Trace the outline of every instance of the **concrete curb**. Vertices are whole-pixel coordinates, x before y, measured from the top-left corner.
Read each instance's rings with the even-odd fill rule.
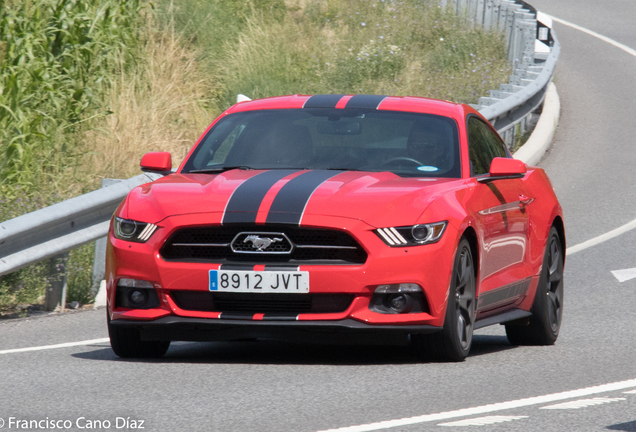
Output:
[[[107,302],[106,283],[105,279],[100,282],[99,290],[95,298],[94,306],[93,308],[95,309],[106,306]]]
[[[550,83],[546,92],[542,113],[533,132],[530,137],[522,147],[513,154],[513,158],[521,160],[527,164],[532,166],[538,164],[549,147],[553,139],[558,124],[560,112],[560,100],[554,83]]]

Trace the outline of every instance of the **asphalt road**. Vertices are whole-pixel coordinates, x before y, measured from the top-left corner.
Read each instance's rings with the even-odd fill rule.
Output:
[[[93,430],[132,430],[135,425],[151,431],[235,431],[310,432],[420,416],[411,424],[402,420],[384,431],[444,430],[463,427],[452,423],[486,417],[477,423],[500,422],[465,428],[492,431],[636,431],[636,392],[636,371],[634,310],[636,279],[619,283],[609,271],[636,267],[636,230],[567,257],[564,324],[557,344],[550,347],[512,347],[500,325],[477,331],[470,357],[460,364],[417,363],[406,346],[337,346],[255,341],[226,343],[174,343],[165,358],[157,361],[125,361],[115,356],[107,342],[36,351],[5,353],[1,351],[107,337],[104,310],[0,322],[0,424],[6,430],[16,430],[16,420],[69,420],[72,430],[93,426]],[[572,28],[554,24],[562,46],[556,81],[562,104],[562,115],[554,146],[541,164],[548,172],[565,211],[568,242],[572,246],[636,219],[635,161],[636,57]],[[534,0],[534,7],[597,32],[636,49],[636,1]],[[626,381],[622,386],[596,388],[559,396],[563,392]],[[460,409],[482,407],[468,413]],[[352,430],[381,430],[373,427]],[[509,401],[515,403],[489,406]]]

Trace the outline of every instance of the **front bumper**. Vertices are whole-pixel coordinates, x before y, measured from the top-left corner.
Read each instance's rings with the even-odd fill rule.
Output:
[[[369,330],[377,331],[390,326],[399,326],[402,333],[417,333],[420,327],[442,328],[456,243],[456,232],[449,226],[441,242],[429,245],[398,248],[391,248],[379,239],[370,226],[360,221],[341,218],[325,218],[319,227],[344,230],[351,234],[367,252],[368,258],[364,264],[346,265],[301,265],[299,270],[310,272],[310,294],[349,294],[355,297],[346,311],[335,313],[301,313],[294,317],[295,323],[313,323],[321,328],[329,327],[332,323],[354,322],[369,325]],[[181,309],[172,294],[176,291],[191,291],[208,292],[209,271],[219,269],[219,264],[205,263],[165,261],[159,251],[168,237],[177,229],[183,226],[192,226],[193,220],[185,216],[169,217],[160,223],[160,228],[147,243],[133,243],[117,239],[109,234],[106,275],[109,309],[113,323],[123,320],[136,322],[145,321],[161,322],[167,318],[198,319],[213,326],[225,322],[220,312]],[[426,312],[396,314],[382,313],[371,310],[370,302],[377,285],[412,283],[421,285],[427,308]],[[116,282],[121,278],[129,278],[150,281],[157,290],[160,301],[160,308],[146,310],[134,310],[115,307]],[[292,324],[285,322],[266,323],[256,312],[252,317],[244,317],[243,324],[231,319],[233,329],[242,324],[270,329],[275,327],[289,329]],[[264,266],[254,265],[254,271],[265,271]]]

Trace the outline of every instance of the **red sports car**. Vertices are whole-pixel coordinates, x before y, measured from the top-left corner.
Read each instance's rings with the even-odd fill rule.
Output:
[[[169,152],[147,153],[140,162],[143,170],[169,174],[155,182],[135,188],[117,209],[110,228],[107,257],[108,326],[112,349],[121,357],[149,357],[165,355],[171,341],[233,340],[258,337],[333,341],[337,339],[410,341],[419,357],[461,361],[469,354],[474,329],[502,323],[512,344],[554,344],[562,320],[565,237],[562,211],[545,171],[513,159],[497,132],[479,113],[467,105],[415,97],[389,97],[374,95],[293,95],[243,102],[233,106],[212,123],[174,174]]]

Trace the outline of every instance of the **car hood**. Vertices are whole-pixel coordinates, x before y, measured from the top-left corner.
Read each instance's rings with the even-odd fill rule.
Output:
[[[375,227],[407,225],[417,223],[419,217],[432,201],[449,190],[450,183],[460,183],[460,179],[403,178],[389,172],[371,172],[304,170],[233,170],[218,174],[173,174],[132,190],[120,212],[123,217],[146,222],[158,223],[167,217],[180,215],[210,213],[210,223],[287,223],[307,225],[321,225],[320,218],[336,217],[360,220]]]

